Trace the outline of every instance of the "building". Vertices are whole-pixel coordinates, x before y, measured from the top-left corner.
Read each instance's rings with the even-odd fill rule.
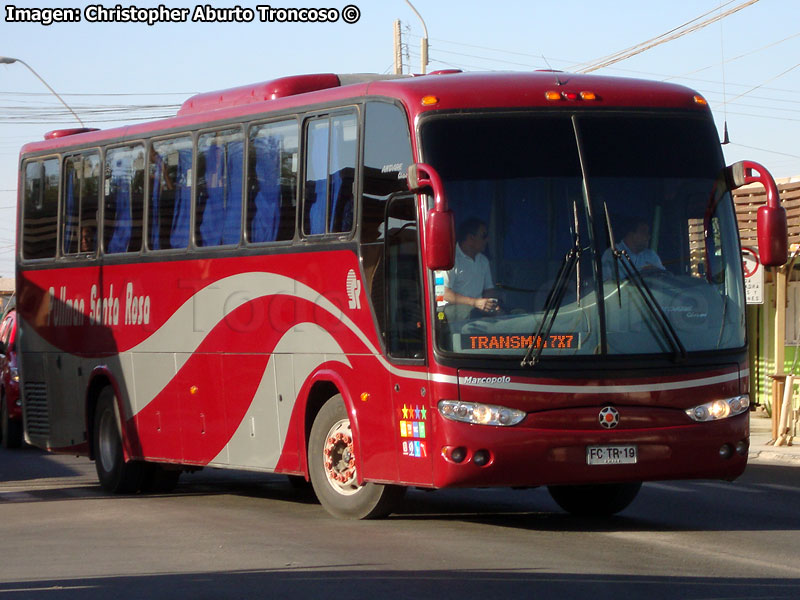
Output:
[[[777,181],[782,203],[787,212],[789,231],[790,258],[786,266],[779,269],[770,269],[765,272],[763,291],[763,304],[750,304],[747,309],[751,373],[751,399],[771,412],[773,389],[773,376],[777,373],[800,375],[800,177]],[[765,190],[759,185],[742,187],[734,192],[734,198],[739,226],[742,247],[757,249],[756,220],[757,209],[766,203]],[[777,310],[778,280],[782,276],[786,284],[785,326],[781,328],[784,336],[782,369],[776,369],[776,355],[780,354],[776,344],[776,319],[783,320],[783,315]]]
[[[2,312],[10,299],[14,295],[15,289],[15,278],[0,278],[0,313]]]

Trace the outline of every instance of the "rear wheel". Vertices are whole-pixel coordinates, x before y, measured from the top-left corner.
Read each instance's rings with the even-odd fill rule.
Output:
[[[315,419],[311,431],[308,454],[310,478],[316,495],[323,507],[334,516],[346,519],[364,519],[384,517],[393,511],[399,503],[405,491],[404,487],[371,483],[358,484],[353,436],[348,415],[341,394],[330,399],[322,408]]]
[[[142,484],[145,473],[145,463],[138,461],[125,461],[122,444],[120,421],[115,394],[109,386],[102,391],[98,400],[94,421],[93,436],[94,453],[96,470],[102,488],[111,493],[133,493],[139,490]]]
[[[641,482],[626,483],[564,486],[548,486],[548,491],[559,506],[566,511],[574,515],[596,517],[613,515],[625,509],[636,497],[641,487]]]
[[[9,411],[4,393],[0,398],[0,437],[3,448],[19,448],[22,443],[22,425],[20,421],[10,419]]]

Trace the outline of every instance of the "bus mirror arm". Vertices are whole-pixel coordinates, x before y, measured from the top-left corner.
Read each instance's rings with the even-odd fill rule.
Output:
[[[415,163],[408,167],[408,184],[410,192],[419,193],[425,190],[432,190],[434,198],[434,206],[428,211],[425,224],[425,257],[428,268],[432,270],[448,270],[453,267],[455,259],[455,230],[453,213],[448,208],[442,181],[436,170],[429,165],[422,163]]]
[[[761,164],[751,161],[740,161],[728,167],[727,173],[730,186],[734,189],[752,183],[761,183],[766,191],[767,200],[766,205],[759,207],[757,214],[757,231],[759,258],[762,264],[766,267],[780,266],[786,263],[788,256],[788,232],[786,210],[781,206],[779,193],[774,180],[770,173]]]

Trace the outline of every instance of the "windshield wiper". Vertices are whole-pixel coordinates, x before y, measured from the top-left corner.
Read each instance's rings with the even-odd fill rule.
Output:
[[[626,251],[615,248],[611,252],[616,266],[617,262],[621,263],[626,273],[627,277],[635,286],[648,309],[655,318],[664,338],[671,347],[676,361],[684,361],[687,357],[687,352],[673,326],[664,312],[661,306],[644,280],[640,271],[635,265]]]
[[[520,364],[523,368],[527,366],[534,367],[539,361],[545,345],[545,340],[548,338],[562,302],[571,275],[580,258],[582,250],[578,236],[575,235],[575,244],[566,255],[560,267],[554,284],[547,297],[541,322]]]
[[[622,308],[621,293],[621,283],[619,269],[619,263],[623,265],[627,277],[636,288],[648,309],[655,317],[665,339],[672,349],[674,353],[676,361],[687,359],[687,353],[677,333],[647,284],[644,280],[639,269],[635,265],[626,250],[619,250],[616,246],[608,208],[604,200],[603,206],[610,245],[610,251],[613,259],[614,275],[617,291],[617,295],[620,308]]]
[[[609,241],[612,252],[616,251],[616,244],[614,236],[609,213],[606,202],[603,200],[603,207],[605,215],[606,224]],[[613,263],[615,283],[617,288],[617,294],[620,308],[622,307],[621,298],[621,293],[620,289],[621,285],[619,274],[619,267],[617,258],[615,255]]]

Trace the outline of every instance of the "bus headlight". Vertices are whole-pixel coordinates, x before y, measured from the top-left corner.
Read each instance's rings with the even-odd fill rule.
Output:
[[[749,407],[749,395],[741,395],[732,398],[715,400],[686,410],[686,414],[693,420],[699,422],[704,422],[718,420],[737,415],[746,411]]]
[[[442,416],[451,420],[475,424],[501,426],[512,426],[521,422],[527,414],[523,411],[500,406],[452,400],[441,400],[438,405],[438,410]]]

